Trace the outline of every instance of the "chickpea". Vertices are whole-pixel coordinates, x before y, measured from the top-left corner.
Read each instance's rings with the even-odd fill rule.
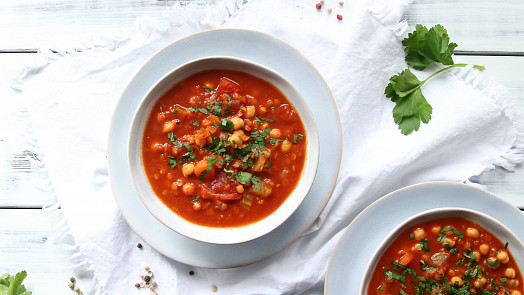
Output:
[[[255,116],[255,112],[256,112],[255,106],[246,106],[244,116],[246,118],[253,118]]]
[[[286,152],[290,151],[291,147],[292,147],[292,143],[287,139],[286,139],[282,141],[281,148],[282,152]]]
[[[425,238],[426,236],[424,229],[420,228],[416,228],[413,232],[414,235],[414,239],[419,241]]]
[[[187,163],[183,165],[182,170],[184,177],[186,177],[186,178],[193,174],[195,169],[195,165],[191,163]]]
[[[510,295],[521,295],[521,292],[517,290],[512,290],[514,291],[511,291]]]
[[[239,193],[243,193],[244,192],[244,188],[243,185],[237,185],[236,187],[236,191]]]
[[[476,279],[474,283],[475,288],[479,289],[480,288],[484,286],[488,280],[484,277],[480,279]]]
[[[199,138],[195,139],[195,144],[200,147],[204,147],[205,146],[207,142],[206,138]]]
[[[280,138],[282,135],[281,131],[278,129],[273,129],[269,132],[269,136],[272,138]]]
[[[478,229],[474,228],[467,228],[466,232],[466,236],[471,238],[475,238],[479,237],[479,233]]]
[[[496,256],[499,261],[503,264],[507,264],[509,261],[509,256],[507,252],[506,251],[502,251],[498,253],[497,254]]]
[[[193,194],[195,190],[195,186],[191,183],[187,183],[182,186],[182,192],[187,196],[188,196]]]
[[[488,265],[489,268],[493,269],[497,269],[499,267],[499,263],[498,265],[494,265],[497,260],[495,257],[491,257],[487,259]]]
[[[233,129],[236,130],[240,129],[244,127],[244,120],[238,117],[234,117],[230,120],[233,124]]]
[[[175,182],[174,181],[171,185],[171,188],[173,191],[177,191],[178,189],[178,184]]]
[[[176,123],[172,121],[168,121],[163,124],[163,128],[162,132],[165,133],[167,133],[174,130],[175,124]]]
[[[455,241],[449,238],[445,238],[442,242],[441,244],[445,246],[446,245],[450,245],[448,246],[453,247],[455,245]]]
[[[472,259],[478,261],[480,260],[481,255],[479,251],[473,251]],[[474,258],[473,256],[474,254]]]
[[[435,233],[435,235],[440,233],[441,229],[441,227],[439,226],[433,226],[431,230],[434,235]]]
[[[487,255],[489,252],[489,246],[486,244],[482,244],[479,246],[479,250],[482,255]]]
[[[519,287],[520,283],[519,284],[519,280],[515,279],[511,279],[510,281],[509,279],[508,286],[512,288],[516,288]]]
[[[238,148],[240,148],[242,141],[239,135],[237,134],[232,134],[228,139],[232,146]]]
[[[200,202],[197,202],[193,203],[193,208],[195,211],[199,211],[201,208],[201,204]]]
[[[504,273],[504,276],[507,278],[514,278],[516,274],[516,273],[515,269],[511,268],[507,268]]]
[[[450,281],[453,286],[456,284],[458,284],[458,286],[462,286],[463,284],[463,279],[462,281],[461,277],[455,276],[453,277],[452,277]]]

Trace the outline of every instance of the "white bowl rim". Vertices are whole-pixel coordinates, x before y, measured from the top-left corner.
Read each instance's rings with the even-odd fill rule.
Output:
[[[243,58],[221,55],[214,55],[199,58],[183,63],[166,74],[153,85],[141,100],[133,116],[128,138],[128,163],[135,188],[142,202],[150,213],[159,221],[172,230],[191,239],[212,244],[235,244],[247,242],[260,237],[274,230],[288,219],[296,210],[307,196],[313,184],[317,171],[320,151],[318,130],[312,113],[307,102],[295,86],[281,74],[265,66]],[[155,195],[156,199],[167,209],[175,220],[190,229],[180,229],[164,219],[144,197],[140,187],[137,183],[133,159],[130,155],[132,150],[131,144],[137,141],[141,144],[143,131],[137,132],[136,120],[141,110],[145,109],[146,117],[150,114],[152,108],[145,108],[146,103],[151,100],[155,103],[161,95],[175,84],[195,73],[210,69],[222,67],[211,67],[199,69],[169,82],[170,87],[162,91],[160,95],[153,95],[153,91],[173,75],[187,67],[197,64],[216,60],[224,62],[231,62],[239,64],[246,64],[280,81],[288,88],[288,92],[275,85],[290,101],[299,112],[307,134],[307,155],[301,178],[306,179],[305,185],[301,187],[303,193],[299,194],[295,189],[282,205],[271,214],[259,221],[244,226],[234,227],[209,227],[196,224],[186,220],[172,211]],[[256,76],[258,75],[242,69],[234,69]],[[293,197],[297,199],[293,202],[286,202]],[[286,92],[296,94],[290,97]],[[152,94],[155,99],[148,99]],[[205,228],[208,232],[201,233]],[[209,231],[215,232],[210,236]],[[140,155],[139,162],[143,160]],[[273,81],[267,81],[274,85]],[[264,226],[267,222],[268,226]],[[139,136],[132,135],[139,134]]]
[[[488,224],[488,227],[499,228],[501,232],[508,236],[512,241],[509,245],[509,250],[513,256],[518,261],[524,262],[524,243],[506,226],[501,222],[494,218],[482,212],[472,209],[457,207],[440,207],[423,211],[409,217],[403,222],[395,227],[383,240],[373,254],[366,267],[361,280],[359,294],[362,295],[367,295],[367,290],[369,286],[369,282],[376,266],[383,253],[389,246],[389,242],[394,240],[400,234],[409,227],[423,222],[437,219],[454,217],[466,219],[474,222],[478,224],[489,232],[503,242],[508,242],[503,240],[491,230],[482,224]],[[517,263],[517,266],[522,270],[523,263]],[[479,218],[474,220],[470,217]]]

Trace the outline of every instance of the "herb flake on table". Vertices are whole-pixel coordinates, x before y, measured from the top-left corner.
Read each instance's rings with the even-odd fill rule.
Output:
[[[420,81],[416,76],[409,68],[391,77],[385,91],[386,97],[396,104],[393,110],[393,117],[402,134],[407,135],[419,130],[421,122],[427,124],[431,119],[433,109],[424,96],[421,87],[429,80],[440,73],[455,67],[465,67],[469,65],[463,63],[455,64],[453,60],[453,51],[458,45],[450,41],[447,31],[442,25],[436,25],[428,30],[425,26],[418,24],[413,32],[401,42],[405,48],[405,59],[408,65],[417,70],[425,70],[430,64],[437,63],[447,66],[435,72],[424,80]],[[477,65],[472,65],[473,68],[484,71],[485,67]]]

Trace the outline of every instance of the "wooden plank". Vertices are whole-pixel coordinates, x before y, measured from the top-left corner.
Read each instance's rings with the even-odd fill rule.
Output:
[[[24,283],[27,289],[35,294],[73,294],[68,285],[70,276],[74,276],[73,269],[67,253],[62,247],[52,236],[53,228],[47,211],[39,209],[0,209],[0,235],[1,239],[0,248],[1,274],[6,273],[14,274],[25,269],[28,275]],[[89,278],[77,278],[79,288],[87,290],[89,283]]]
[[[412,27],[417,24],[422,24],[429,27],[439,24],[443,25],[451,36],[451,40],[459,45],[458,51],[472,51],[479,52],[483,51],[504,53],[505,52],[517,52],[521,54],[524,50],[524,19],[522,15],[524,8],[524,0],[506,0],[502,2],[490,0],[415,0],[408,8],[404,15]]]
[[[0,127],[0,208],[14,207],[33,208],[40,208],[51,199],[52,192],[48,190],[47,173],[36,165],[43,155],[37,153],[30,143],[31,135],[31,120],[28,114],[24,114],[20,112],[24,107],[24,102],[18,98],[16,93],[9,86],[9,79],[24,65],[29,63],[34,58],[34,54],[0,54],[0,96],[2,100],[0,111],[1,122]]]
[[[176,3],[189,1],[173,0],[154,1],[150,0],[129,0],[125,1],[111,0],[89,0],[85,1],[65,0],[29,0],[25,1],[11,0],[1,0],[0,5],[0,27],[5,28],[0,31],[0,49],[17,51],[25,49],[44,48],[78,48],[80,43],[93,36],[112,30],[117,27],[126,30],[132,30],[136,17],[148,14],[152,15],[160,13]]]
[[[77,48],[81,42],[90,36],[97,35],[115,28],[131,29],[136,18],[145,14],[155,15],[162,12],[177,2],[188,2],[179,0],[166,0],[162,1],[142,0],[119,1],[113,0],[90,0],[84,1],[64,0],[2,0],[0,4],[0,27],[7,29],[0,30],[0,50],[19,50],[41,48]],[[459,44],[458,50],[465,51],[522,53],[524,46],[524,19],[522,15],[524,8],[524,2],[520,0],[507,0],[502,3],[491,0],[415,0],[409,7],[405,14],[406,19],[413,25],[419,23],[430,26],[440,23],[448,29],[453,41]],[[208,3],[215,0],[201,0],[191,2]]]

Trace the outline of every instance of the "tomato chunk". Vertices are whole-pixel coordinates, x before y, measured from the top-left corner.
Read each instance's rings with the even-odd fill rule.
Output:
[[[218,95],[227,94],[232,95],[235,93],[239,93],[240,91],[240,86],[236,83],[233,81],[225,77],[220,80],[220,83],[217,90]]]

